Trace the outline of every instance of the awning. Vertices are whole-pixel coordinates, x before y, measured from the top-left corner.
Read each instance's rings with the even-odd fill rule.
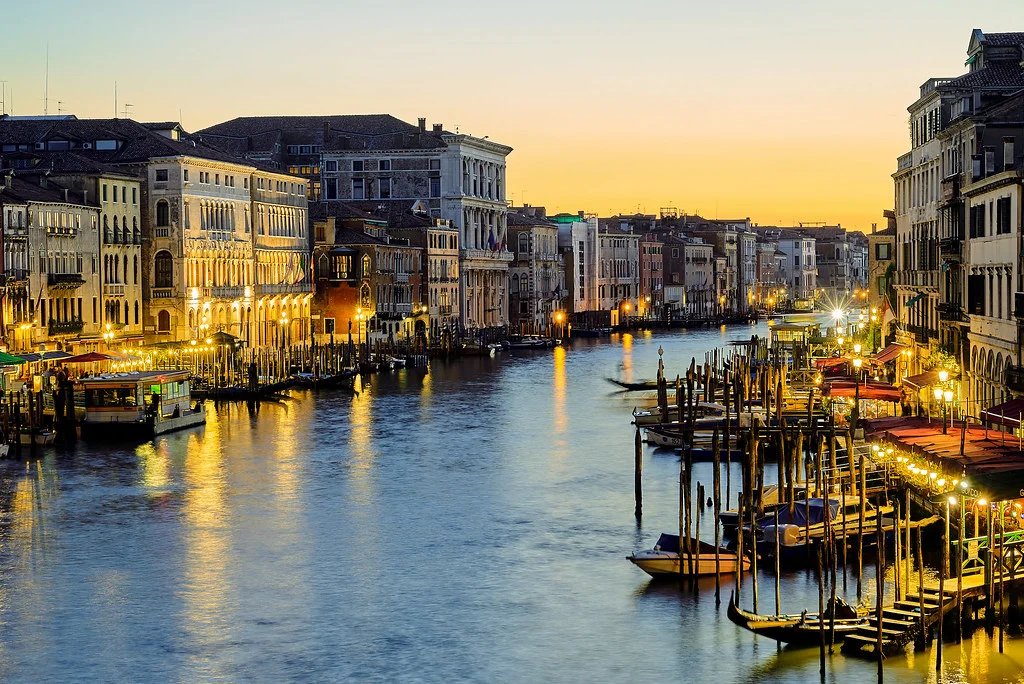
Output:
[[[824,396],[835,397],[859,397],[860,399],[879,400],[896,403],[900,402],[902,398],[901,390],[886,383],[877,382],[861,383],[857,383],[851,380],[838,380],[824,383],[822,391]]]
[[[981,419],[986,422],[1015,428],[1021,426],[1021,419],[1024,414],[1024,399],[1014,399],[992,407],[981,412]]]
[[[891,343],[881,351],[874,355],[871,360],[877,363],[886,363],[898,357],[906,347],[903,345],[896,343]]]
[[[931,370],[913,376],[909,376],[903,379],[902,383],[907,386],[919,390],[939,382],[939,372],[936,370]]]
[[[841,365],[847,363],[849,359],[842,357],[828,357],[824,358],[818,358],[814,360],[815,366],[820,369],[829,368]]]

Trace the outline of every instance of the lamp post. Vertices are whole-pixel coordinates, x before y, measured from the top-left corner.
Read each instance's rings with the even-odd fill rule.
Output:
[[[625,301],[622,305],[622,309],[624,316],[624,324],[627,330],[629,329],[629,313],[632,307],[631,303],[629,301]]]
[[[857,425],[859,418],[859,389],[861,368],[863,361],[861,358],[857,357],[853,359],[853,364],[856,372],[855,383],[855,405],[852,413],[853,417],[851,421],[851,428],[856,434]]]
[[[556,330],[560,341],[562,338],[563,329],[564,313],[560,310],[555,312],[554,317],[556,324]]]
[[[109,350],[115,336],[115,334],[112,330],[112,327],[110,323],[106,323],[105,326],[105,330],[102,336],[105,344],[105,348]]]

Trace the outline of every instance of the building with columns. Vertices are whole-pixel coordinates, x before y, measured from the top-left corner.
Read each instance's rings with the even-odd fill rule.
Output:
[[[429,215],[449,221],[460,230],[460,308],[463,327],[469,330],[508,326],[508,268],[512,258],[507,242],[505,174],[506,157],[513,149],[485,138],[446,131],[440,123],[428,129],[424,117],[415,126],[388,115],[335,115],[331,116],[277,116],[237,118],[199,131],[199,138],[215,146],[269,164],[318,184],[319,194],[311,191],[310,201],[323,203],[376,200],[422,202]]]
[[[140,265],[142,295],[141,330],[147,342],[188,342],[221,330],[252,344],[273,344],[282,332],[292,344],[308,339],[311,284],[299,250],[308,251],[305,180],[272,170],[265,171],[258,163],[210,146],[186,134],[176,122],[144,124],[125,119],[80,120],[70,116],[58,118],[0,119],[0,150],[16,154],[31,151],[45,159],[53,154],[71,152],[106,165],[139,181]],[[289,296],[287,305],[266,298]],[[270,291],[278,286],[290,288],[288,292]]]

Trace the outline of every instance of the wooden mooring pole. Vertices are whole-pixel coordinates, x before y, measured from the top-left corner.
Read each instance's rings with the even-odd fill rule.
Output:
[[[713,457],[713,511],[715,558],[715,594],[716,606],[720,605],[720,592],[721,588],[720,575],[721,570],[720,557],[720,524],[721,502],[721,467],[719,433],[716,428],[713,433],[712,443]],[[742,533],[742,525],[739,532]]]
[[[643,497],[642,492],[642,480],[643,454],[642,439],[639,426],[635,429],[634,478],[635,502],[635,516],[638,521],[642,518],[642,512],[643,506],[642,501]]]
[[[879,512],[876,516],[876,540],[877,544],[876,563],[876,609],[877,631],[876,653],[878,662],[877,669],[878,682],[883,682],[883,639],[884,635],[883,628],[884,580],[884,557],[885,547],[882,520],[882,516]]]

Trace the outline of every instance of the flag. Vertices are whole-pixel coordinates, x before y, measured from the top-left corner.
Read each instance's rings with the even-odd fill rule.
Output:
[[[489,230],[488,245],[491,251],[495,251],[497,246],[495,240],[493,230]]]
[[[909,299],[904,305],[908,307],[912,306],[925,297],[925,292],[918,292],[915,296]]]

